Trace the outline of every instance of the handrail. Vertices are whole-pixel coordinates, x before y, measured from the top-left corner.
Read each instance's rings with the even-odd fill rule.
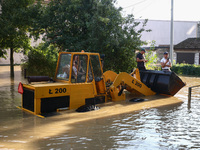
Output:
[[[191,98],[192,88],[200,87],[200,85],[194,85],[196,86],[192,86],[188,88],[188,106],[190,109],[191,105]]]

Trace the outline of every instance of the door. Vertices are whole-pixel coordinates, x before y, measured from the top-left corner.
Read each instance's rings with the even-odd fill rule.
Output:
[[[177,63],[183,63],[190,64],[194,64],[195,53],[177,53]]]
[[[98,95],[99,94],[104,94],[106,89],[103,77],[103,74],[102,69],[100,63],[99,55],[90,55],[90,61],[92,66],[92,70],[94,75],[95,82]]]

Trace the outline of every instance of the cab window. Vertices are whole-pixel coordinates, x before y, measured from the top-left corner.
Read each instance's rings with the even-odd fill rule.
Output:
[[[93,80],[93,76],[91,67],[91,63],[89,63],[88,74],[88,82],[92,82]]]
[[[100,80],[102,76],[102,73],[100,63],[99,56],[97,55],[90,55],[91,65],[92,63],[92,68],[95,80]]]
[[[87,80],[86,79],[87,63],[88,59],[87,55],[74,55],[73,58],[72,73],[72,77],[71,82],[74,83],[83,83]]]
[[[70,70],[71,54],[61,54],[60,56],[58,68],[56,78],[60,80],[64,80],[68,81],[69,79]]]

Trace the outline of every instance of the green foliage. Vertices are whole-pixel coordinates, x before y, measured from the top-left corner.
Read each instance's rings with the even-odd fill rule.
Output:
[[[155,52],[155,41],[152,41],[151,43],[150,50],[145,54],[146,58],[148,61],[146,64],[146,68],[149,70],[159,70],[160,66],[158,68],[157,64],[158,62],[158,57],[156,53]]]
[[[29,10],[28,6],[32,4],[33,4],[34,1],[32,0],[5,0],[1,1],[2,10],[2,14],[0,16],[0,29],[1,27],[0,34],[0,46],[1,44],[0,50],[2,55],[3,50],[11,48],[13,48],[15,52],[19,52],[20,49],[26,50],[30,48],[30,40],[27,33],[28,30],[27,30],[31,23],[31,19],[29,16]]]
[[[2,9],[0,17],[0,57],[6,57],[6,54],[5,49],[10,49],[10,56],[11,76],[14,77],[13,58],[13,53],[15,52],[19,52],[22,50],[28,50],[30,47],[30,40],[27,33],[28,29],[31,24],[31,20],[32,20],[29,14],[30,14],[30,8],[29,6],[34,3],[34,0],[1,0],[0,3]]]
[[[49,44],[53,44],[58,47],[60,51],[79,51],[84,50],[87,52],[91,51],[92,52],[104,53],[106,55],[105,60],[104,69],[106,70],[110,69],[117,72],[122,71],[129,71],[136,65],[135,60],[135,49],[143,44],[143,43],[140,39],[142,33],[147,22],[147,19],[142,23],[136,22],[133,15],[129,15],[123,18],[120,12],[123,9],[114,7],[115,0],[53,0],[47,6],[43,7],[38,5],[38,8],[40,8],[37,19],[35,19],[31,34],[38,38],[41,33],[45,41]],[[141,29],[137,30],[136,31],[136,27],[141,24]]]
[[[45,44],[40,44],[39,46],[34,48],[29,52],[27,58],[23,61],[26,63],[22,64],[22,69],[27,69],[27,75],[35,76],[39,75],[40,76],[42,75],[47,76],[54,77],[56,69],[57,60],[58,56],[58,49],[51,45],[47,47],[46,46]]]
[[[200,76],[200,66],[198,65],[191,64],[193,65],[189,64],[175,64],[177,65],[173,65],[171,69],[173,71],[178,74],[183,75],[189,75],[196,76]]]
[[[6,54],[7,54],[6,50],[0,49],[0,57],[7,59],[6,58]]]

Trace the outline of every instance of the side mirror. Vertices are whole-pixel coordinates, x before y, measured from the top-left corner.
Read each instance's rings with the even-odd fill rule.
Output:
[[[103,60],[105,58],[105,54],[100,54],[100,58]]]

